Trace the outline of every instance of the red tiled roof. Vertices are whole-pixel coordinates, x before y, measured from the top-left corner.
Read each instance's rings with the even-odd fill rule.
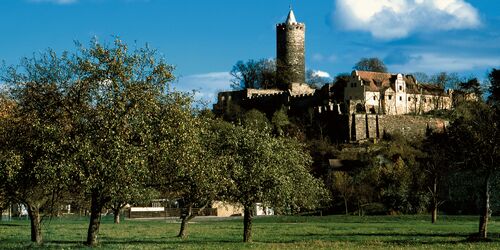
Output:
[[[397,78],[397,74],[365,71],[355,71],[356,76],[359,76],[365,86],[367,91],[374,91],[372,92],[384,91],[389,88],[395,91],[395,83]],[[421,93],[423,94],[440,95],[444,94],[444,89],[436,85],[430,84],[417,84],[415,78],[411,75],[403,75],[406,85],[406,92],[408,93],[417,94]]]

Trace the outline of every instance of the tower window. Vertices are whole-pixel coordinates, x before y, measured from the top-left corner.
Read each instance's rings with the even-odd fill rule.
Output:
[[[402,101],[402,97],[400,96],[399,100],[400,98],[400,101]]]
[[[399,90],[402,91],[403,90],[402,86],[399,86]]]
[[[391,100],[392,99],[392,95],[388,95],[388,100]]]

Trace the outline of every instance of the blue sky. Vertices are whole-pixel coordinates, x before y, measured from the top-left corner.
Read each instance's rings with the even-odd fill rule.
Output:
[[[231,1],[227,0],[19,0],[1,0],[0,6],[0,59],[9,64],[18,63],[20,58],[50,47],[57,51],[74,50],[74,41],[77,40],[85,44],[94,36],[104,42],[112,41],[115,34],[128,43],[149,44],[163,55],[169,63],[176,65],[177,87],[183,90],[197,89],[200,97],[212,101],[217,90],[229,90],[229,72],[236,61],[275,57],[275,24],[284,21],[288,12],[288,7],[291,2],[298,20],[307,24],[306,38],[307,68],[327,73],[332,76],[344,72],[350,72],[354,64],[362,57],[379,57],[388,65],[389,71],[407,73],[419,71],[430,74],[441,71],[456,72],[464,76],[473,75],[483,79],[492,67],[500,67],[500,1],[492,0],[274,0]]]

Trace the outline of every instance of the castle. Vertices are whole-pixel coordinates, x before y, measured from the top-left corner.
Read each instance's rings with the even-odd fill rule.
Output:
[[[452,109],[453,91],[445,92],[443,88],[435,85],[421,84],[411,75],[371,72],[354,70],[345,85],[340,89],[332,84],[326,84],[320,89],[313,89],[306,83],[305,74],[305,38],[306,24],[297,22],[294,12],[291,9],[285,22],[276,25],[276,71],[277,89],[246,89],[238,91],[220,92],[213,110],[217,114],[222,115],[235,107],[245,110],[257,109],[265,113],[270,117],[279,109],[286,108],[289,116],[298,116],[311,115],[327,129],[327,136],[333,140],[343,142],[379,137],[383,131],[389,132],[409,130],[417,134],[421,133],[427,127],[436,127],[443,126],[443,121],[431,120],[423,118],[415,118],[411,121],[415,126],[407,127],[408,117],[400,117],[406,114],[422,114],[433,110]]]

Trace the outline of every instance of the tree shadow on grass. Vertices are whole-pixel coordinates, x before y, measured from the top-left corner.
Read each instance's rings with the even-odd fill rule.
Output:
[[[454,244],[473,243],[468,238],[471,234],[463,233],[392,233],[388,232],[372,233],[360,233],[317,233],[295,234],[289,234],[287,235],[293,238],[300,238],[300,240],[295,239],[275,241],[265,241],[263,242],[286,243],[294,243],[302,241],[313,240],[318,239],[328,241],[340,241],[355,242],[368,240],[372,237],[379,237],[378,241],[390,244],[403,245],[416,245],[414,244],[423,245],[448,244]],[[482,243],[495,243],[500,242],[500,234],[490,234],[489,240]],[[383,237],[395,237],[400,239],[395,239],[385,238]],[[357,239],[357,237],[365,237],[365,239]],[[459,239],[446,239],[451,237],[457,238]],[[441,237],[445,239],[434,239]]]
[[[0,227],[17,227],[24,226],[26,225],[16,224],[4,223],[0,223]]]

